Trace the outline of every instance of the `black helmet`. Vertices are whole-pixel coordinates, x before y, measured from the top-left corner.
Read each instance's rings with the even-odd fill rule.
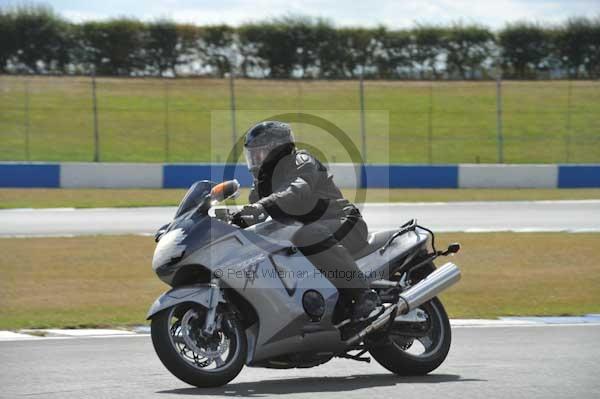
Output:
[[[252,127],[246,132],[244,146],[245,155],[248,167],[251,172],[256,174],[267,158],[272,161],[276,161],[292,152],[294,148],[294,137],[290,126],[286,123],[275,121],[265,121],[257,124]]]

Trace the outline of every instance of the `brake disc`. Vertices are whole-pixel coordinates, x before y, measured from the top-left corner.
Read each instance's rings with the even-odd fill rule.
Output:
[[[226,352],[229,346],[229,342],[224,334],[220,332],[215,332],[218,336],[218,343],[214,345],[216,338],[214,337],[203,337],[201,331],[201,326],[197,326],[201,320],[196,310],[191,309],[186,312],[181,321],[181,329],[182,337],[186,345],[196,354],[204,358],[213,359],[219,357]]]

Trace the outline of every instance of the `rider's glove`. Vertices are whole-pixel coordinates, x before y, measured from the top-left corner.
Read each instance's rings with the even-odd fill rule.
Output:
[[[236,213],[232,217],[232,223],[244,228],[251,226],[262,221],[266,218],[266,213],[262,205],[255,203],[256,204],[245,205],[242,210]]]

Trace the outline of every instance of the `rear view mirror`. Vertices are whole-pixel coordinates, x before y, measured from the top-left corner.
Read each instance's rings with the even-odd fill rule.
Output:
[[[216,185],[211,189],[211,197],[213,201],[220,202],[230,198],[235,198],[239,193],[239,188],[240,186],[238,181],[235,178],[234,180],[226,181]]]
[[[452,255],[458,252],[460,252],[459,251],[461,247],[459,243],[453,243],[448,246],[447,250],[442,253],[442,255],[446,256],[447,255]]]

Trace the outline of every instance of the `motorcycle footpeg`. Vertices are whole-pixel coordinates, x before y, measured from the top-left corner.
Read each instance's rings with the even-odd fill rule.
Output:
[[[382,306],[377,306],[368,316],[361,318],[355,320],[349,319],[352,324],[364,323],[365,322],[370,322],[378,318],[384,312],[385,308]]]
[[[348,359],[359,361],[369,363],[371,362],[371,358],[369,357],[357,355],[352,355],[345,353],[347,354],[344,354],[338,355],[339,358],[343,358]]]

